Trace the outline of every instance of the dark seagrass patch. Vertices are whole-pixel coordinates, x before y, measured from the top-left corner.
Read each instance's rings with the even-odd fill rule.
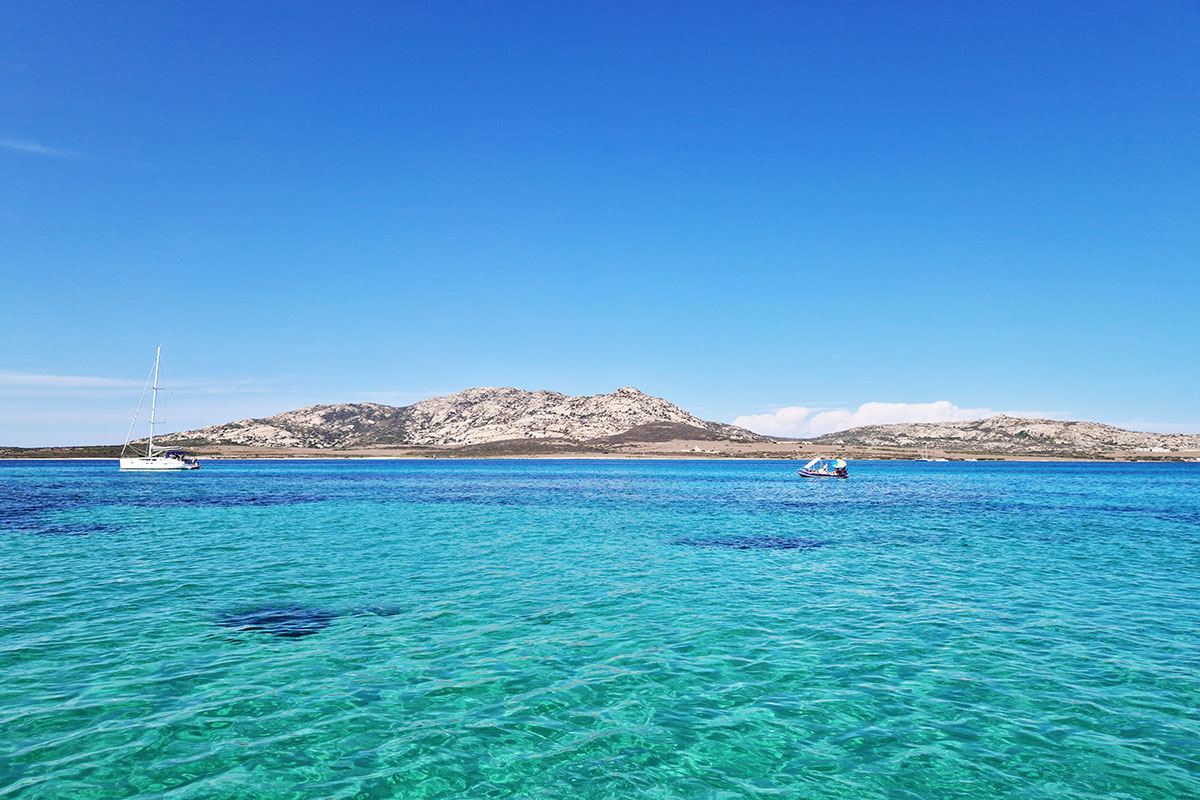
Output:
[[[827,546],[828,542],[803,538],[772,535],[731,535],[729,536],[689,537],[674,540],[672,544],[683,546],[709,548],[720,548],[742,550],[764,549],[769,550],[812,550]]]
[[[269,606],[246,611],[221,613],[216,619],[217,625],[241,631],[262,631],[279,638],[298,638],[313,635],[328,627],[339,615],[331,611],[298,606]]]
[[[262,507],[285,506],[324,502],[328,497],[310,492],[283,492],[266,493],[258,495],[231,493],[227,494],[170,496],[166,495],[122,499],[119,505],[153,508],[226,507]]]

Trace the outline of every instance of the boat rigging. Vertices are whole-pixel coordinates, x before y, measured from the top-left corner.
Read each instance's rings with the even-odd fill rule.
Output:
[[[161,345],[157,349],[151,388],[152,394],[150,417],[150,429],[145,456],[126,457],[125,452],[132,446],[130,441],[145,395],[144,390],[119,458],[119,469],[124,470],[185,470],[200,469],[200,464],[191,452],[174,447],[156,447],[153,442],[157,398]]]

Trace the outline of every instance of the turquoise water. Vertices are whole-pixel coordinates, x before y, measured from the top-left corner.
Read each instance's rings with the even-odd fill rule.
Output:
[[[0,463],[0,798],[25,798],[1138,798],[1200,798],[1200,464],[855,463],[850,481],[804,481],[784,462],[209,462],[198,474],[119,474],[109,462]]]

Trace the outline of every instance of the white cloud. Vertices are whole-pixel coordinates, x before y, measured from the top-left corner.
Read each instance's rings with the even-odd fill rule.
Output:
[[[63,158],[78,158],[81,154],[71,151],[53,148],[33,142],[9,139],[0,139],[0,148],[18,151],[27,154]]]
[[[25,398],[83,398],[120,397],[137,399],[143,389],[149,387],[149,377],[140,381],[120,378],[4,372],[0,371],[0,398],[20,399]],[[208,380],[160,382],[160,389],[165,389],[167,394],[176,393],[183,399],[206,395],[231,396],[246,396],[288,393],[268,382],[254,380],[237,380],[229,381],[214,379]],[[160,393],[160,403],[165,397]]]
[[[796,438],[807,438],[860,426],[920,422],[942,422],[980,419],[1000,413],[988,408],[961,408],[946,400],[927,403],[893,403],[871,402],[860,405],[856,410],[842,409],[812,409],[800,406],[781,408],[772,413],[738,416],[732,424],[763,434]]]
[[[812,419],[813,410],[806,407],[795,406],[782,408],[772,413],[739,416],[734,419],[733,424],[762,434],[798,438],[808,436]]]
[[[60,388],[120,388],[141,387],[143,382],[122,379],[88,376],[73,376],[4,372],[0,372],[0,387],[39,388],[51,389]]]

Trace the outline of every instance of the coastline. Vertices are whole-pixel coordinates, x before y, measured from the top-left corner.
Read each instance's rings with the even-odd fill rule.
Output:
[[[460,460],[687,460],[700,461],[755,460],[806,461],[810,459],[838,457],[853,461],[917,461],[928,460],[967,462],[1008,461],[1023,462],[1183,463],[1200,461],[1200,450],[1177,450],[1165,452],[1135,451],[1131,448],[1085,449],[1031,447],[1025,452],[942,447],[839,445],[808,440],[781,440],[763,441],[675,438],[656,441],[576,442],[559,439],[511,439],[471,445],[364,446],[340,449],[311,447],[279,447],[221,444],[188,447],[201,459],[241,461],[338,460],[402,460],[409,461]],[[121,444],[41,447],[0,447],[0,460],[67,460],[92,461],[116,460],[122,449]]]
[[[329,453],[323,454],[263,455],[206,453],[198,452],[197,457],[203,460],[244,462],[333,461],[512,461],[546,460],[571,461],[760,461],[801,462],[813,457],[837,456],[853,462],[923,461],[919,453],[877,455],[861,455],[824,451],[792,455],[727,455],[692,453],[606,453],[602,454],[550,453],[498,455],[419,455],[403,454],[373,455]],[[1200,462],[1200,453],[1189,452],[1155,457],[1101,456],[1091,457],[1056,455],[972,454],[941,457],[930,463],[991,463],[1002,462],[1035,463],[1061,462],[1130,464],[1135,463],[1170,464]],[[32,455],[27,456],[0,454],[0,462],[14,461],[27,462],[67,461],[88,462],[116,462],[119,458],[106,456]]]

